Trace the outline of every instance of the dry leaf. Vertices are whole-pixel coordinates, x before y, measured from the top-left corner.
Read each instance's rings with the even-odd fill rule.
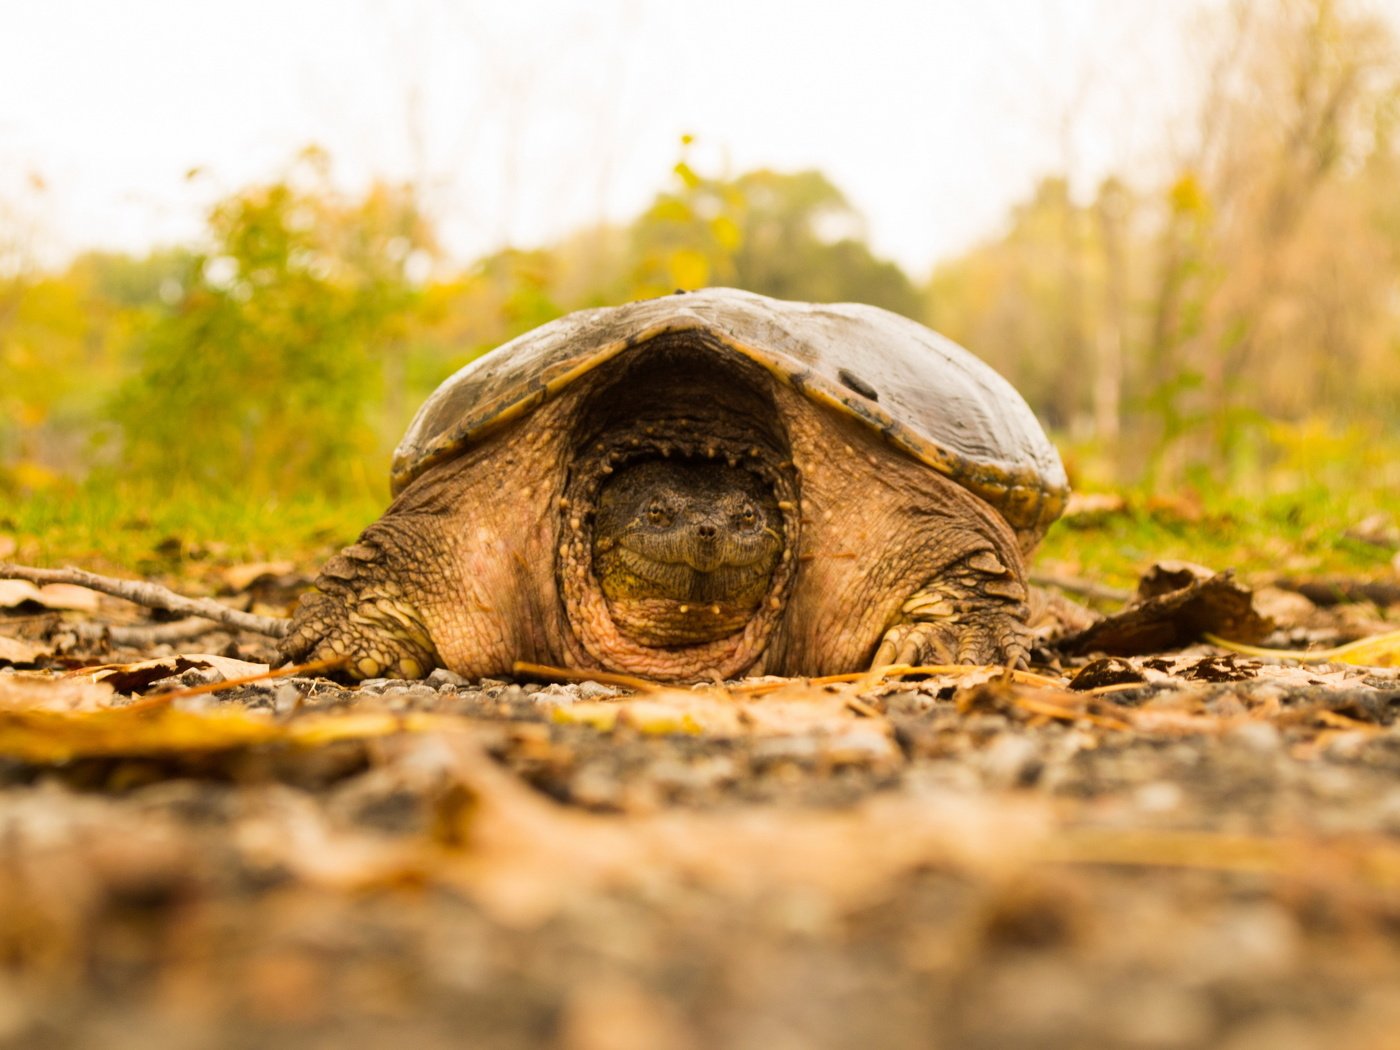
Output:
[[[1274,625],[1253,608],[1251,590],[1236,581],[1229,572],[1200,579],[1197,568],[1184,563],[1162,564],[1145,577],[1139,591],[1144,600],[1054,644],[1062,652],[1072,654],[1095,652],[1125,656],[1158,652],[1191,644],[1209,633],[1228,635],[1250,641],[1261,639]],[[1164,589],[1186,580],[1183,586]]]
[[[53,649],[47,646],[43,646],[24,640],[0,634],[0,664],[7,664],[15,666],[24,666],[33,665],[46,658],[53,655]]]
[[[272,720],[266,712],[254,712],[235,706],[194,713],[171,707],[106,706],[114,697],[108,687],[78,679],[0,679],[0,755],[36,764],[64,763],[80,757],[133,757],[231,751],[281,741],[308,747],[403,734],[462,733],[471,723],[457,715],[416,714],[401,716],[386,712],[310,715],[285,723]]]
[[[0,579],[0,608],[15,608],[27,603],[33,603],[48,609],[59,610],[94,611],[98,608],[99,596],[89,589],[69,584],[49,584],[39,588],[28,581]]]
[[[266,674],[270,665],[241,661],[211,654],[177,654],[170,656],[123,664],[112,664],[87,667],[76,673],[92,681],[107,683],[119,692],[126,693],[138,692],[158,681],[198,668],[211,668],[219,672],[225,680]]]
[[[1126,502],[1121,495],[1112,493],[1083,493],[1075,491],[1071,494],[1063,514],[1064,518],[1069,519],[1086,516],[1122,513],[1126,510]]]
[[[223,569],[219,574],[222,579],[235,593],[247,590],[253,583],[265,576],[277,577],[287,575],[296,571],[296,564],[289,560],[281,560],[232,566]]]
[[[38,764],[58,764],[82,757],[103,757],[173,755],[230,750],[275,739],[282,733],[271,721],[237,710],[218,710],[198,715],[166,707],[152,712],[117,707],[82,713],[39,709],[21,710],[0,709],[0,755]]]
[[[1341,663],[1359,666],[1380,667],[1400,667],[1400,631],[1393,631],[1358,640],[1335,648],[1319,650],[1292,650],[1257,647],[1208,634],[1204,637],[1211,643],[1230,650],[1248,655],[1293,660],[1304,663]]]
[[[96,710],[109,707],[116,697],[110,686],[75,679],[59,678],[46,674],[8,674],[0,677],[0,711],[35,710],[63,711]]]

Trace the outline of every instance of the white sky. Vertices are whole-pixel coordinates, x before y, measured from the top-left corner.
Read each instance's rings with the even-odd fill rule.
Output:
[[[823,169],[866,217],[872,246],[920,276],[937,260],[992,232],[1041,174],[1068,167],[1086,189],[1110,169],[1149,172],[1162,163],[1168,123],[1188,105],[1192,76],[1185,41],[1195,0],[710,0],[702,5],[663,0],[452,2],[443,0],[0,0],[0,201],[38,225],[37,246],[49,258],[90,246],[138,249],[197,236],[204,207],[225,192],[281,173],[298,148],[314,141],[331,152],[338,181],[354,189],[374,175],[422,179],[445,243],[459,262],[503,243],[539,244],[601,217],[626,220],[664,186],[684,132],[698,136],[693,159],[703,172],[732,175],[756,166]]]

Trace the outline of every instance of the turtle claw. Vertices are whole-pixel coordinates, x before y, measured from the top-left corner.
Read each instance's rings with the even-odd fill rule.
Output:
[[[964,620],[908,621],[894,625],[885,633],[871,667],[895,665],[923,666],[934,665],[991,665],[1021,667],[1027,665],[1029,656],[1025,627],[1010,616],[998,611],[979,616],[973,615]]]
[[[417,679],[442,663],[418,611],[393,587],[376,580],[375,570],[381,568],[381,553],[376,545],[362,540],[328,561],[316,583],[316,589],[302,597],[287,634],[278,645],[279,654],[285,661],[324,661],[336,665],[339,675],[354,680],[378,677]]]

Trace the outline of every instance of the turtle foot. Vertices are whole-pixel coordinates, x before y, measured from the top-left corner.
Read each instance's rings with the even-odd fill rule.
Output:
[[[1027,593],[1017,568],[1005,564],[990,551],[974,551],[941,573],[938,579],[919,590],[900,607],[900,618],[885,631],[872,663],[874,667],[892,664],[968,664],[1022,667],[1028,663],[1030,635],[1025,623],[1028,616]]]
[[[374,546],[362,542],[346,549],[326,564],[313,592],[301,598],[289,632],[277,648],[287,662],[326,661],[337,663],[339,673],[353,680],[378,677],[421,678],[441,663],[428,631],[416,610],[390,585],[376,585],[379,552]]]
[[[887,630],[872,662],[872,668],[897,664],[916,666],[939,665],[988,665],[1024,667],[1029,658],[1028,634],[1024,626],[1008,615],[1001,612],[958,620],[901,622]]]

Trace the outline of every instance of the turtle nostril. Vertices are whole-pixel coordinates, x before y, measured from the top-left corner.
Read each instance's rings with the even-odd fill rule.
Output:
[[[696,532],[699,537],[705,539],[712,539],[716,537],[717,533],[717,529],[715,525],[711,524],[699,524],[696,528]]]

